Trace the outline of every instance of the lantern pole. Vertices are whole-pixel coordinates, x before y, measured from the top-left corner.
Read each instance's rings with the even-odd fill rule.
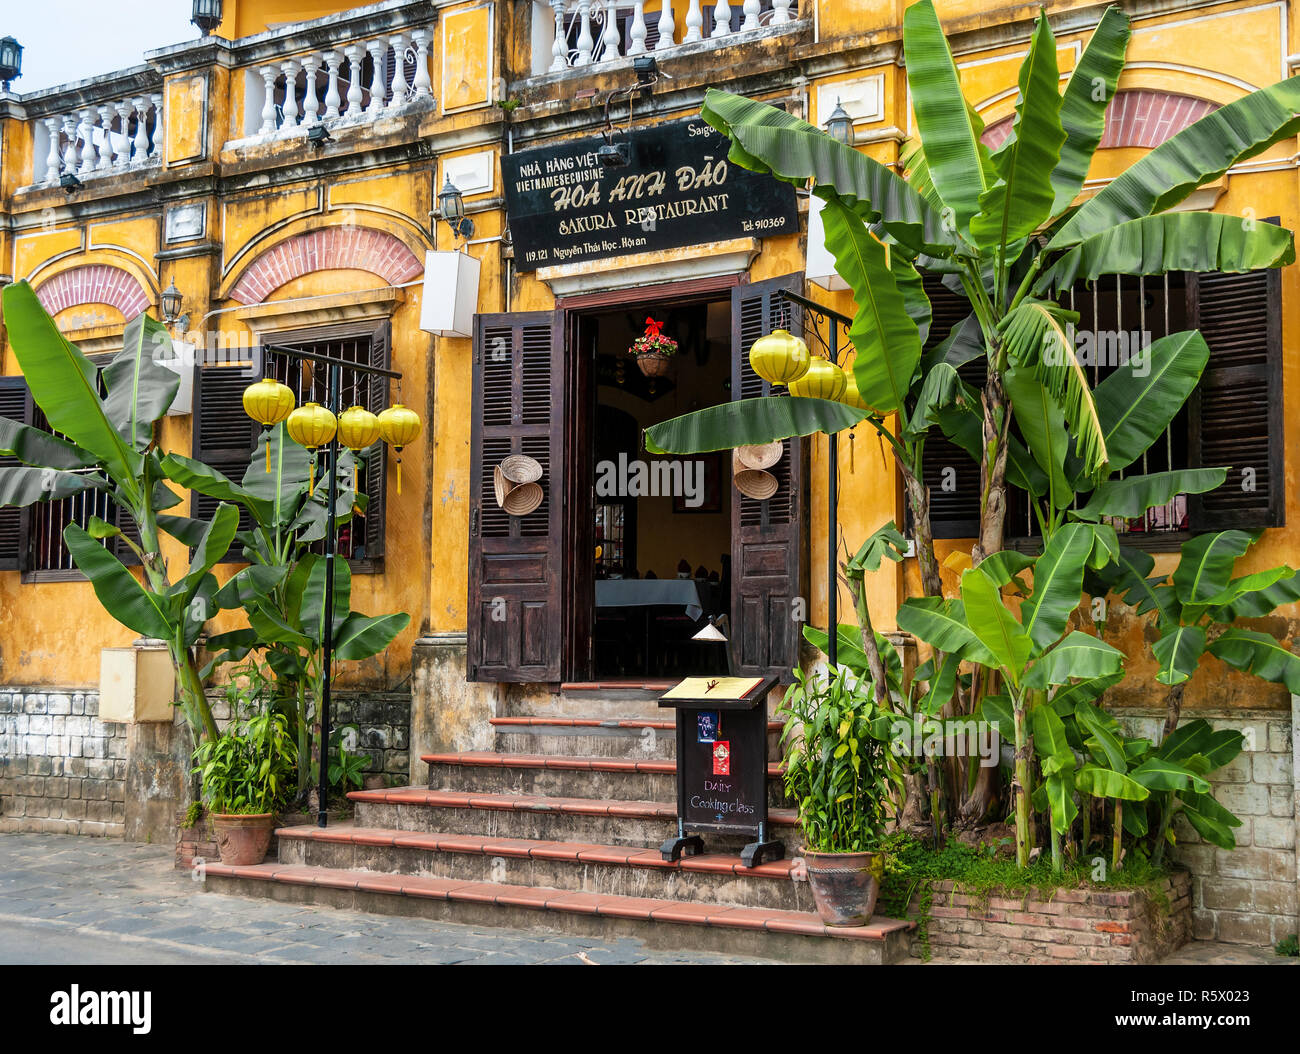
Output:
[[[828,610],[827,656],[829,665],[836,666],[838,655],[838,571],[837,567],[838,451],[838,433],[828,433],[828,506],[827,510],[828,530],[827,540]],[[778,291],[781,297],[802,306],[816,317],[827,321],[830,329],[828,347],[829,359],[833,365],[839,366],[839,327],[843,326],[847,332],[852,323],[852,319],[790,290],[784,289]]]
[[[327,501],[327,528],[325,540],[324,637],[320,724],[321,729],[318,753],[318,827],[327,827],[329,743],[332,677],[333,634],[334,563],[336,556],[336,525],[338,434],[336,429],[329,445],[329,483]],[[263,344],[262,351],[288,357],[320,363],[328,367],[327,409],[337,417],[342,369],[401,380],[401,372],[285,346]]]

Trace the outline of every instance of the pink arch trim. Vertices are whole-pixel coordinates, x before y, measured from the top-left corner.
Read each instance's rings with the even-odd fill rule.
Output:
[[[1142,89],[1118,91],[1107,109],[1105,127],[1099,148],[1135,147],[1154,148],[1220,106],[1215,102],[1188,96]],[[1013,116],[1008,116],[988,127],[981,138],[990,149],[997,149],[1010,134]]]
[[[351,226],[334,226],[292,237],[256,257],[232,288],[230,298],[247,305],[263,303],[271,293],[293,279],[312,272],[333,269],[357,269],[371,272],[394,284],[412,280],[422,274],[423,266],[419,258],[398,238],[381,230]]]
[[[105,264],[93,264],[73,268],[60,273],[41,283],[36,290],[37,297],[46,311],[53,315],[67,308],[90,303],[102,303],[117,308],[126,319],[131,319],[148,308],[152,302],[147,292],[133,275],[123,269]]]

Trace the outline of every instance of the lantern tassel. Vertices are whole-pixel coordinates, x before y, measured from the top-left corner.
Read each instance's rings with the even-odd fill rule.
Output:
[[[402,464],[400,454],[397,458],[397,494],[400,496],[402,492],[402,477],[401,466]]]
[[[310,462],[309,475],[309,496],[314,496],[315,461],[315,457],[313,456]]]
[[[269,431],[265,433],[266,439],[266,450],[265,454],[266,460],[266,473],[269,474],[271,469],[270,452],[270,434]]]

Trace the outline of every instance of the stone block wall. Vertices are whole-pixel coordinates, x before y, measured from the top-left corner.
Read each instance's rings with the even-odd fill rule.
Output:
[[[98,718],[98,692],[70,689],[0,688],[0,831],[15,830],[117,836],[124,835],[128,742],[128,725],[102,723]]]
[[[1300,697],[1293,697],[1291,713],[1273,710],[1211,711],[1198,710],[1184,713],[1184,719],[1203,717],[1215,728],[1237,728],[1246,736],[1246,748],[1234,761],[1211,776],[1216,799],[1243,822],[1235,831],[1236,849],[1226,851],[1204,841],[1183,817],[1175,818],[1174,831],[1178,840],[1172,857],[1193,875],[1192,910],[1195,937],[1251,945],[1270,945],[1300,930],[1297,831],[1300,826],[1300,746],[1293,735]],[[1120,710],[1115,713],[1129,734],[1158,739],[1163,726],[1164,713]]]

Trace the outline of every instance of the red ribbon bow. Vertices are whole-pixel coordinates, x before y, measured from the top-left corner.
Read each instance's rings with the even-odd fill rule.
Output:
[[[663,323],[652,318],[646,318],[646,336],[651,337],[657,337],[661,335]]]

